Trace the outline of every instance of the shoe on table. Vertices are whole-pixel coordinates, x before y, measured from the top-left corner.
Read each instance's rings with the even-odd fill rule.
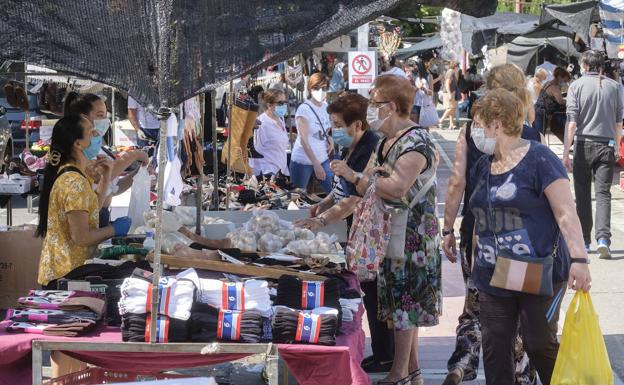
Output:
[[[599,258],[602,259],[611,259],[611,255],[609,247],[609,242],[606,238],[602,238],[598,240],[597,245],[598,243],[597,250],[600,255]]]

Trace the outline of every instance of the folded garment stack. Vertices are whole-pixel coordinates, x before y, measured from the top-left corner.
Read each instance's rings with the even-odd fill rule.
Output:
[[[80,291],[42,290],[31,290],[26,297],[19,297],[16,309],[7,310],[6,319],[12,321],[7,327],[7,331],[71,337],[79,336],[93,330],[104,314],[106,303],[101,293]]]
[[[340,297],[340,285],[338,279],[332,278],[322,281],[303,281],[295,277],[284,275],[279,278],[277,296],[273,305],[282,305],[293,309],[310,310],[321,307],[331,307],[338,311],[338,322],[340,325],[342,307],[339,301]]]
[[[130,342],[150,342],[150,327],[151,315],[149,314],[126,314],[122,316],[122,340]],[[160,343],[171,342],[185,342],[189,341],[189,330],[188,326],[189,322],[161,315],[159,315],[156,324],[157,331],[156,334],[156,342]]]
[[[196,302],[193,307],[190,325],[190,339],[194,342],[212,342],[217,341],[234,342],[257,343],[261,341],[263,334],[263,327],[265,319],[260,312],[253,310],[238,311],[236,310],[220,309],[203,303]]]
[[[199,279],[199,285],[197,295],[197,301],[220,309],[242,311],[255,311],[260,313],[265,317],[269,317],[271,310],[271,302],[269,294],[268,282],[263,280],[256,280],[252,279],[244,282],[225,282],[213,279]]]
[[[335,337],[338,325],[338,313],[336,309],[330,308],[319,308],[308,311],[291,309],[283,306],[276,306],[272,325],[273,341],[277,343],[294,344],[315,344],[332,346],[336,344]]]

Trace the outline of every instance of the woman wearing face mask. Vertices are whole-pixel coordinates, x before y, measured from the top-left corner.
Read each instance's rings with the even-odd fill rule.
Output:
[[[112,179],[109,188],[108,196],[104,203],[100,212],[100,225],[104,226],[108,225],[110,216],[109,208],[113,195],[117,195],[122,193],[131,187],[133,178],[139,168],[124,177],[120,177],[123,172],[133,163],[137,161],[141,162],[142,166],[146,166],[149,161],[149,157],[145,152],[138,150],[131,151],[124,153],[121,157],[117,158],[107,152],[102,148],[104,136],[112,124],[107,117],[107,110],[105,102],[98,96],[94,94],[81,94],[74,92],[70,92],[66,97],[64,107],[64,112],[66,116],[78,114],[82,114],[92,121],[97,134],[96,136],[92,137],[91,144],[85,151],[86,158],[92,161],[99,157],[103,157],[113,161],[113,167],[111,173]],[[99,180],[98,174],[93,172],[93,162],[90,162],[86,170],[87,174],[98,184]]]
[[[550,384],[559,345],[557,341],[557,324],[562,298],[566,288],[588,291],[591,285],[587,253],[584,246],[580,222],[576,213],[567,173],[560,160],[547,146],[520,138],[524,116],[522,104],[516,96],[504,89],[498,89],[490,92],[476,103],[472,110],[476,121],[484,130],[488,151],[494,155],[481,157],[472,171],[476,183],[469,201],[469,208],[475,218],[475,259],[472,276],[480,296],[480,319],[483,337],[483,354],[487,385],[514,385],[513,339],[518,323],[522,326],[522,335],[529,358],[538,371],[541,382],[545,385]],[[537,264],[527,265],[526,261],[542,261],[546,258],[552,258],[552,271],[536,269]],[[547,282],[552,283],[551,290],[544,290]]]
[[[333,175],[329,167],[330,160],[329,156],[333,150],[333,143],[330,133],[331,126],[327,108],[326,98],[328,87],[328,77],[321,73],[314,73],[308,81],[308,99],[297,108],[296,115],[296,121],[298,136],[292,150],[290,170],[291,182],[298,188],[306,189],[310,178],[314,174],[322,183],[323,188],[327,193],[331,192]]]
[[[289,175],[287,163],[287,152],[289,145],[289,139],[284,120],[287,113],[288,107],[284,91],[277,89],[270,89],[258,95],[265,106],[265,111],[257,119],[262,123],[254,133],[254,147],[264,158],[251,159],[251,165],[256,175],[264,175],[271,176],[280,172],[285,175]]]
[[[86,171],[90,161],[84,151],[90,147],[92,138],[98,135],[90,120],[81,115],[70,115],[59,120],[53,128],[49,158],[45,171],[43,189],[40,196],[39,211],[39,223],[36,234],[44,238],[38,278],[38,282],[46,288],[56,289],[55,282],[80,265],[89,258],[99,243],[114,236],[127,235],[131,220],[127,217],[120,218],[106,227],[98,228],[98,213],[106,198],[113,166],[111,161],[106,159],[98,159],[93,168],[98,172],[100,179],[96,192],[92,187],[93,182],[87,175]]]
[[[563,68],[557,66],[553,73],[553,80],[545,84],[541,91],[535,104],[536,117],[535,124],[536,129],[545,135],[545,130],[550,124],[551,130],[563,143],[565,119],[566,121],[566,101],[562,94],[562,89],[564,89],[571,78],[569,73]]]
[[[377,384],[423,384],[418,358],[418,328],[438,325],[442,302],[441,283],[441,261],[439,249],[440,238],[437,218],[435,214],[436,198],[435,178],[437,166],[435,148],[428,133],[409,118],[416,90],[407,79],[391,75],[383,75],[376,78],[371,95],[368,117],[370,127],[383,135],[384,139],[380,141],[364,173],[357,173],[352,170],[336,170],[336,174],[354,182],[361,195],[371,186],[375,186],[375,193],[398,218],[406,214],[405,242],[395,255],[386,255],[379,268],[378,279],[378,290],[381,320],[394,330],[395,351],[392,367],[386,378]]]
[[[455,162],[453,172],[450,178],[445,203],[443,234],[443,249],[448,259],[453,263],[457,261],[457,250],[454,226],[458,214],[461,201],[464,196],[460,236],[459,255],[464,281],[467,289],[464,308],[457,331],[456,349],[448,361],[449,374],[443,385],[458,385],[462,380],[467,381],[475,379],[477,375],[481,342],[481,327],[478,320],[479,310],[479,300],[478,293],[471,278],[472,254],[472,237],[474,226],[474,218],[468,208],[468,200],[472,193],[476,181],[471,179],[470,171],[484,154],[491,154],[494,149],[493,142],[486,139],[483,128],[469,123],[464,131],[460,132],[455,150]],[[493,68],[486,76],[486,92],[498,87],[504,88],[513,93],[523,101],[522,105],[525,109],[531,107],[527,91],[524,87],[524,73],[514,64],[505,64]],[[517,368],[516,385],[532,384],[535,380],[535,372],[528,364],[522,344],[522,340],[518,335],[515,348]],[[524,122],[521,138],[539,141],[540,135],[534,128]]]

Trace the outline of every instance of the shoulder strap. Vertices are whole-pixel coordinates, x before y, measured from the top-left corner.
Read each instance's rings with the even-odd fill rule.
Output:
[[[325,138],[326,141],[327,139],[327,135],[326,130],[321,121],[320,118],[311,105],[305,102],[304,103],[307,107],[308,106],[315,116],[316,117],[319,124],[320,125],[323,132],[323,134]]]
[[[436,176],[434,172],[431,177],[426,181],[416,195],[412,200],[408,206],[409,209],[412,209],[422,198],[431,188],[435,182],[436,178]]]
[[[69,166],[64,168],[57,174],[57,178],[63,174],[69,172],[76,172],[86,179],[86,177],[82,172],[81,170],[74,166]]]

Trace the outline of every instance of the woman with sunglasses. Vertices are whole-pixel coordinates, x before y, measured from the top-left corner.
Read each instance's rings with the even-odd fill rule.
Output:
[[[279,170],[283,175],[289,175],[287,163],[287,152],[289,144],[289,139],[284,120],[288,110],[288,106],[284,92],[279,89],[270,89],[258,95],[265,106],[265,111],[258,118],[261,124],[254,134],[254,147],[264,158],[251,159],[251,165],[256,175],[266,175],[271,176],[277,174]]]
[[[328,87],[328,77],[321,73],[314,73],[308,81],[308,99],[300,105],[296,112],[296,122],[298,137],[293,147],[290,167],[291,181],[295,187],[303,189],[307,188],[310,177],[314,174],[316,178],[322,182],[322,187],[326,193],[331,192],[333,175],[329,167],[330,161],[329,156],[333,150],[333,144],[330,131],[331,125],[327,107],[326,99]]]

